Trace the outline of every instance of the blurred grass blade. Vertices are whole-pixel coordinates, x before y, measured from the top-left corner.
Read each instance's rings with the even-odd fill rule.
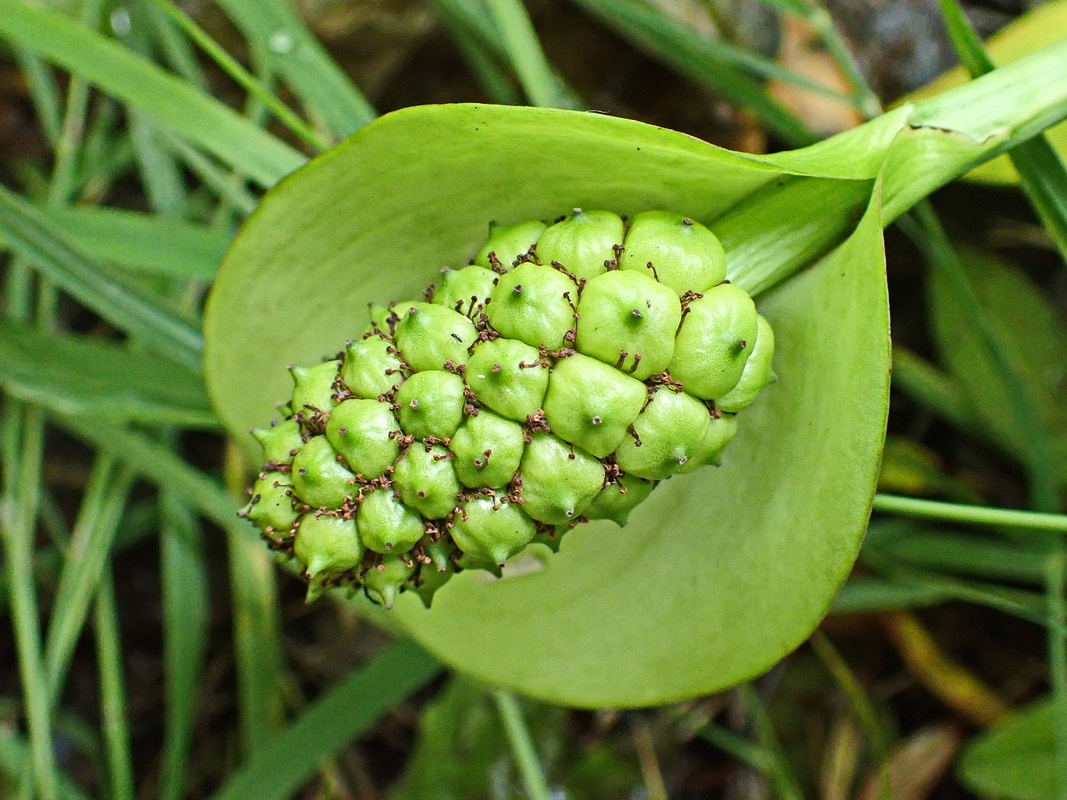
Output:
[[[329,143],[317,133],[256,77],[252,75],[187,14],[168,0],[151,0],[228,75],[251,95],[257,98],[274,117],[308,145],[320,151],[329,147]]]
[[[257,205],[258,201],[245,187],[245,182],[240,178],[218,166],[215,161],[180,137],[172,134],[165,134],[169,146],[173,152],[204,184],[215,192],[233,208],[244,216],[250,215]]]
[[[1057,797],[1067,797],[1067,625],[1065,621],[1065,599],[1064,594],[1067,589],[1067,553],[1061,544],[1055,544],[1050,549],[1046,565],[1046,593],[1048,609],[1047,617],[1050,679],[1052,686],[1052,705],[1055,710],[1054,721],[1055,784]]]
[[[944,530],[932,530],[906,525],[891,527],[872,527],[864,546],[879,549],[888,557],[899,561],[938,571],[977,576],[1009,582],[1021,582],[1039,585],[1044,582],[1047,546],[1032,540],[1013,541],[997,537],[962,534]]]
[[[202,549],[200,525],[191,510],[172,493],[164,491],[159,502],[162,518],[160,547],[163,615],[165,690],[166,698],[165,731],[159,800],[177,800],[184,796],[189,774],[189,751],[197,713],[211,609],[206,565]]]
[[[49,68],[37,54],[28,48],[16,46],[12,49],[21,73],[24,77],[42,130],[50,145],[54,147],[61,137],[62,117],[59,90],[54,77]]]
[[[0,34],[23,46],[39,52],[43,57],[82,77],[103,91],[136,108],[205,149],[264,186],[269,186],[306,161],[301,154],[187,83],[103,36],[87,29],[57,12],[25,4],[19,0],[0,0]]]
[[[129,122],[130,138],[141,179],[151,209],[160,213],[162,217],[180,218],[186,216],[186,197],[185,178],[178,160],[163,144],[166,139],[167,131],[147,115],[134,109],[127,109],[127,115]]]
[[[123,665],[123,651],[118,622],[117,605],[112,574],[109,567],[103,571],[94,609],[97,657],[100,676],[100,704],[107,755],[110,796],[111,800],[134,800],[134,790],[132,760]]]
[[[803,796],[785,751],[782,746],[774,729],[773,723],[764,701],[753,682],[737,686],[737,693],[750,719],[756,738],[761,746],[771,757],[771,768],[767,774],[776,797],[780,800],[803,800]]]
[[[902,226],[923,252],[930,265],[931,296],[943,298],[942,302],[935,301],[933,310],[935,331],[944,331],[947,326],[946,314],[952,313],[954,319],[965,320],[972,328],[970,342],[956,341],[942,335],[938,338],[941,349],[968,347],[973,343],[978,345],[979,351],[970,350],[966,362],[957,362],[961,369],[954,370],[959,378],[974,369],[982,356],[988,363],[986,377],[989,383],[983,387],[982,394],[971,398],[982,404],[982,396],[994,389],[1005,399],[1004,409],[1010,416],[1025,445],[1026,456],[1025,463],[1033,508],[1050,513],[1058,509],[1058,467],[1041,427],[1037,403],[1019,367],[1021,353],[1015,352],[979,295],[963,262],[949,241],[929,203],[921,202],[914,211],[916,222],[902,221]]]
[[[386,712],[432,679],[441,669],[440,664],[413,642],[401,639],[367,664],[347,677],[316,700],[289,726],[264,744],[247,763],[237,770],[211,800],[283,800],[291,796],[311,777],[322,763],[335,755]]]
[[[6,775],[14,787],[18,788],[18,781],[25,773],[23,768],[30,758],[29,746],[19,734],[6,725],[0,725],[0,771]],[[85,794],[75,781],[61,772],[58,781],[58,797],[62,800],[90,800],[89,795]]]
[[[1067,169],[1047,137],[1042,134],[1014,148],[1009,154],[1014,165],[1020,176],[1022,186],[1043,224],[1055,243],[1063,260],[1067,264]],[[995,67],[957,0],[939,0],[951,41],[965,68],[975,77],[991,72]]]
[[[178,278],[192,278],[208,281],[213,278],[229,241],[225,232],[200,224],[122,209],[93,206],[55,207],[43,209],[45,215],[69,236],[71,244],[95,259],[114,263],[132,270]]]
[[[267,57],[270,69],[282,76],[305,105],[324,120],[336,138],[343,138],[375,118],[376,112],[364,95],[360,92],[285,0],[257,0],[256,4],[242,0],[219,0],[218,4],[241,30]]]
[[[201,368],[200,359],[203,343],[198,329],[166,307],[157,299],[114,275],[108,275],[105,268],[85,256],[72,245],[63,232],[37,209],[5,187],[0,186],[0,234],[4,235],[13,249],[33,263],[43,275],[122,330],[137,338],[160,354],[195,371]],[[3,0],[0,0],[0,25],[2,25]]]
[[[953,599],[953,595],[942,587],[932,586],[919,581],[899,581],[880,578],[864,577],[848,580],[834,600],[830,608],[831,613],[842,614],[934,606]]]
[[[967,398],[959,384],[949,375],[911,351],[897,344],[893,349],[893,385],[931,411],[962,430],[974,432],[980,426],[968,405]]]
[[[82,504],[65,565],[61,573],[45,641],[45,665],[53,706],[57,705],[62,692],[71,658],[91,609],[92,602],[108,565],[112,543],[133,482],[132,473],[125,467],[115,471],[113,458],[105,456],[96,460]]]
[[[572,108],[580,106],[564,93],[546,57],[522,0],[486,0],[489,13],[499,31],[504,50],[510,55],[512,64],[527,96],[533,105],[549,107]]]
[[[741,62],[750,71],[758,58],[719,41],[703,37],[663,14],[644,0],[577,0],[578,4],[642,48],[680,72],[723,96],[736,106],[748,109],[757,115],[767,128],[795,147],[814,143],[815,137],[808,131],[803,122],[770,97],[761,83],[741,68]]]
[[[214,429],[219,425],[198,374],[127,346],[88,338],[47,333],[0,319],[0,385],[11,395],[30,402],[38,403],[54,411],[116,422],[133,421],[156,425],[169,424],[184,427]]]
[[[234,645],[236,661],[239,720],[243,750],[245,756],[254,756],[277,729],[282,719],[281,695],[282,683],[282,663],[277,591],[273,555],[257,538],[249,537],[245,531],[231,525],[227,529],[230,588],[233,611]]]
[[[449,30],[452,38],[461,51],[472,71],[480,82],[488,97],[495,103],[517,105],[523,101],[513,78],[508,72],[497,52],[486,39],[484,32],[476,24],[480,17],[471,18],[464,12],[465,0],[429,0],[436,14]]]

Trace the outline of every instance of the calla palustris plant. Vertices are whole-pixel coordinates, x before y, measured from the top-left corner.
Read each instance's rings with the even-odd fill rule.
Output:
[[[941,96],[906,106],[813,147],[764,157],[729,152],[679,133],[604,115],[544,109],[464,105],[409,108],[384,116],[293,174],[270,191],[233,243],[210,297],[206,319],[206,371],[209,388],[222,418],[256,463],[264,458],[247,431],[265,426],[294,391],[287,365],[311,365],[333,356],[368,326],[368,305],[417,299],[444,267],[464,267],[483,243],[489,224],[558,219],[574,208],[607,209],[626,217],[657,208],[703,223],[721,239],[726,251],[728,281],[752,295],[774,331],[776,381],[746,410],[720,465],[664,480],[621,528],[607,520],[581,525],[565,537],[557,554],[536,543],[510,562],[501,579],[479,569],[463,570],[438,591],[429,610],[414,593],[402,594],[390,613],[401,626],[450,665],[489,681],[553,701],[587,707],[652,705],[718,690],[759,674],[804,640],[822,616],[854,561],[869,514],[885,430],[889,382],[889,321],[881,230],[915,202],[965,171],[1067,116],[1067,45],[1060,44]]]

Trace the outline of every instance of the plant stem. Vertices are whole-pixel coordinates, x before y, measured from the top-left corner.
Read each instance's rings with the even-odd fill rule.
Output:
[[[1064,599],[1065,584],[1067,580],[1067,554],[1062,547],[1056,547],[1049,556],[1046,565],[1047,625],[1053,707],[1057,710],[1054,715],[1055,747],[1054,796],[1060,800],[1067,798],[1067,640],[1064,616],[1067,611]]]
[[[873,510],[915,517],[973,524],[1012,527],[1061,533],[1067,533],[1067,515],[985,507],[927,500],[880,493],[874,496]]]
[[[550,800],[551,795],[545,778],[531,737],[514,694],[504,690],[494,690],[493,696],[527,792],[529,800]]]

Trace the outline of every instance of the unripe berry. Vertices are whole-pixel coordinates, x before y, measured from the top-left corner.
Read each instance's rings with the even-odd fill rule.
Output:
[[[413,443],[396,464],[394,473],[395,487],[404,503],[417,511],[426,519],[437,519],[445,517],[454,509],[461,487],[451,463],[452,453],[442,445],[425,446],[421,443]]]
[[[465,401],[463,390],[463,381],[458,375],[441,370],[430,370],[415,373],[402,384],[397,393],[398,415],[403,430],[418,439],[433,437],[440,439],[450,438],[455,433],[462,421]]]
[[[703,399],[716,400],[737,386],[757,336],[757,315],[753,301],[743,290],[729,284],[720,284],[689,304],[676,340],[675,351],[669,369],[672,378],[682,383],[688,392]]]
[[[716,405],[722,410],[728,412],[738,412],[751,404],[762,390],[774,380],[772,361],[774,350],[774,333],[769,323],[761,316],[757,316],[757,336],[739,381],[731,390],[716,400]]]
[[[501,337],[481,344],[468,361],[465,374],[467,383],[473,391],[479,402],[501,415],[513,420],[522,421],[540,409],[549,383],[548,365],[540,360],[538,350],[522,342]]]
[[[718,238],[704,226],[688,218],[664,211],[648,211],[636,215],[631,221],[619,262],[620,270],[636,270],[655,277],[661,284],[670,288],[679,296],[688,291],[701,293],[721,283],[726,278],[726,261],[725,252]]]
[[[271,547],[300,559],[312,599],[330,587],[362,588],[370,599],[389,607],[404,589],[415,589],[426,604],[454,573],[469,566],[499,574],[502,564],[535,540],[557,550],[561,537],[584,520],[610,520],[622,526],[659,481],[718,462],[737,428],[737,415],[772,378],[773,334],[745,292],[722,281],[721,245],[705,228],[673,214],[649,212],[635,216],[628,232],[613,212],[578,212],[547,228],[540,220],[491,229],[491,237],[470,267],[447,269],[423,301],[371,306],[371,323],[337,360],[292,369],[294,388],[284,421],[254,432],[267,460],[243,514],[258,526]]]
[[[399,555],[389,555],[382,558],[381,563],[369,569],[363,579],[363,586],[365,594],[371,601],[388,609],[392,608],[398,595],[415,572],[415,563]]]
[[[574,326],[574,317],[578,300],[578,287],[571,279],[556,269],[527,262],[519,265],[507,274],[500,277],[494,290],[487,313],[490,323],[502,336],[518,340],[533,347],[544,346],[551,350],[562,347],[568,333]]]
[[[621,246],[625,237],[623,220],[617,215],[608,211],[583,211],[575,207],[572,214],[548,228],[537,242],[537,255],[542,264],[559,263],[579,279],[591,279],[605,272],[607,262],[616,260],[616,246]]]
[[[368,549],[381,554],[406,552],[421,539],[425,531],[419,513],[406,505],[394,496],[393,490],[388,488],[377,488],[364,493],[356,518],[360,538]]]
[[[265,461],[274,464],[289,464],[304,443],[299,423],[292,419],[287,419],[266,429],[256,429],[251,432],[262,448]]]
[[[326,427],[326,436],[329,442],[346,461],[350,469],[365,480],[371,480],[384,474],[397,458],[399,454],[399,446],[396,439],[398,424],[391,411],[388,403],[366,399],[349,399],[339,404],[332,412]]]
[[[581,515],[603,486],[605,471],[603,465],[596,458],[548,433],[536,433],[527,446],[520,465],[522,509],[529,516],[539,522],[551,524],[566,524]]]
[[[502,566],[507,559],[521,551],[532,539],[536,530],[534,522],[522,511],[520,506],[497,494],[491,494],[486,496],[480,495],[462,503],[453,521],[452,536],[458,547],[475,562],[480,564]]]
[[[612,365],[640,381],[666,369],[674,352],[674,337],[681,319],[681,306],[678,298],[672,290],[637,272],[613,270],[586,283],[578,308],[577,351]]]
[[[646,396],[646,387],[640,382],[599,361],[580,354],[576,354],[559,361],[554,367],[544,405],[545,414],[552,432],[564,439],[579,446],[598,458],[603,458],[615,450],[627,435],[627,430],[638,417]]]
[[[293,460],[292,469],[293,488],[297,499],[313,508],[339,509],[348,497],[355,493],[355,475],[339,462],[339,455],[325,436],[315,436],[308,441]]]
[[[495,223],[490,223],[488,239],[476,256],[473,263],[478,266],[487,268],[497,266],[507,269],[513,266],[518,258],[528,253],[543,234],[547,226],[539,220],[523,222],[509,226],[501,226]]]
[[[347,346],[341,372],[341,380],[348,389],[359,398],[375,399],[391,390],[397,385],[403,382],[402,363],[395,353],[395,347],[386,339],[381,336],[373,335],[371,337],[354,342]]]

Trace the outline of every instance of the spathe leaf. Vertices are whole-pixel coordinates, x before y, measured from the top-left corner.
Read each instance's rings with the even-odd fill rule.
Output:
[[[221,417],[236,435],[266,421],[289,391],[284,366],[332,355],[365,324],[367,302],[416,298],[441,266],[467,263],[489,223],[556,217],[574,207],[609,208],[623,215],[660,207],[709,223],[727,241],[729,278],[758,297],[781,345],[774,365],[780,379],[747,413],[724,464],[663,483],[621,530],[607,523],[585,526],[567,536],[559,553],[499,581],[477,570],[463,573],[439,591],[429,612],[415,596],[403,596],[392,613],[431,651],[459,670],[554,701],[589,707],[650,705],[710,692],[758,674],[802,641],[821,618],[856,556],[873,495],[888,403],[889,343],[881,227],[928,192],[1067,113],[1067,44],[917,106],[908,106],[811,148],[765,157],[728,152],[682,134],[604,115],[543,109],[465,105],[410,108],[382,117],[286,180],[266,197],[225,258],[206,314],[206,380]]]

